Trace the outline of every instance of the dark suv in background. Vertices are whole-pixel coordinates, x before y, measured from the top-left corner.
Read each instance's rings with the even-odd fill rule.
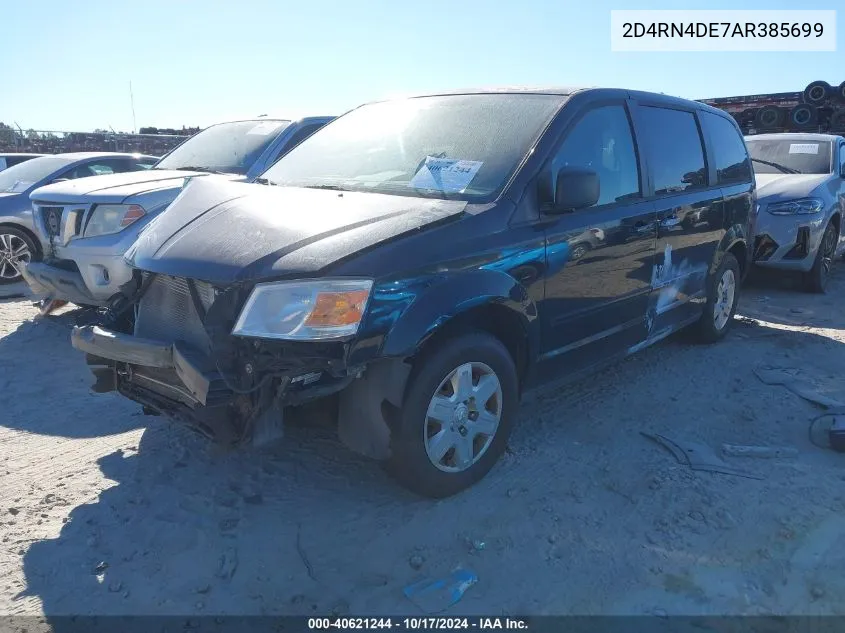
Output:
[[[100,380],[96,391],[116,390],[144,405],[146,412],[181,420],[224,443],[258,443],[279,433],[283,407],[339,393],[339,436],[351,449],[382,461],[405,486],[430,497],[452,495],[482,478],[504,451],[524,389],[563,376],[575,376],[643,348],[688,325],[705,341],[719,341],[729,331],[747,261],[755,191],[749,157],[739,129],[731,116],[702,104],[660,95],[614,89],[510,90],[435,95],[363,105],[325,126],[266,171],[256,184],[238,184],[211,177],[193,180],[126,254],[136,270],[134,280],[99,325],[75,328],[72,339]]]

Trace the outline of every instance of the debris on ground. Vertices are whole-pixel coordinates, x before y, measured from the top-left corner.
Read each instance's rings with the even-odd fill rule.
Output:
[[[754,446],[744,445],[722,444],[722,454],[726,456],[739,457],[774,458],[795,457],[798,453],[797,448],[789,447]]]
[[[229,580],[234,576],[238,566],[238,558],[237,551],[233,548],[228,548],[220,556],[218,562],[218,568],[216,574],[220,579]]]
[[[435,580],[426,579],[410,585],[403,590],[406,597],[423,611],[430,614],[439,613],[460,601],[467,590],[479,580],[476,573],[468,569],[458,567],[450,575],[444,578]]]
[[[308,558],[306,553],[301,544],[301,525],[299,525],[297,530],[296,541],[296,549],[302,561],[306,568],[308,574],[311,579],[316,582],[317,580],[312,566]]]
[[[409,564],[412,569],[417,570],[421,569],[424,563],[424,558],[420,555],[416,554],[409,557]]]
[[[683,442],[671,439],[659,434],[650,434],[642,432],[644,436],[663,446],[673,454],[679,463],[689,466],[692,470],[712,472],[760,480],[764,477],[734,468],[726,463],[707,445],[695,442]]]
[[[758,367],[753,371],[763,383],[769,385],[777,385],[785,387],[797,395],[824,408],[840,408],[845,407],[845,403],[821,393],[814,384],[798,375],[799,371],[793,368],[771,367]]]

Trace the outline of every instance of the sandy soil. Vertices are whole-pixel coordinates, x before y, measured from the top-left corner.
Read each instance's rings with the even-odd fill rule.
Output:
[[[402,589],[420,578],[441,578],[459,565],[473,569],[479,579],[448,614],[824,614],[845,612],[845,488],[845,456],[811,444],[807,426],[822,410],[783,387],[762,384],[753,371],[763,365],[796,369],[819,390],[844,400],[845,271],[841,270],[826,297],[808,295],[766,279],[745,290],[734,333],[718,346],[697,346],[678,335],[580,383],[546,388],[526,399],[507,455],[482,483],[466,493],[438,503],[413,497],[384,476],[379,467],[345,451],[315,413],[312,425],[291,427],[283,444],[260,454],[217,454],[191,433],[140,413],[140,407],[115,395],[93,395],[83,358],[68,345],[74,311],[39,319],[29,301],[16,297],[0,304],[0,614],[419,614]],[[762,479],[691,470],[641,432],[704,443],[719,452],[722,443],[792,447],[798,455],[770,459],[726,457],[725,461]]]

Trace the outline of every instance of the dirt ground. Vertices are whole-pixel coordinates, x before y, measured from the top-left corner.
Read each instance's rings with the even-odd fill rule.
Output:
[[[794,370],[817,391],[845,401],[845,265],[825,296],[809,295],[767,278],[745,289],[734,331],[721,345],[697,346],[678,335],[584,381],[547,388],[526,398],[507,455],[482,483],[462,495],[438,502],[416,498],[390,481],[377,465],[347,453],[324,423],[292,426],[282,445],[259,454],[217,454],[192,433],[140,413],[140,407],[118,396],[91,394],[84,359],[68,344],[74,311],[39,319],[29,300],[18,297],[0,301],[0,614],[421,614],[402,589],[417,580],[443,578],[459,565],[476,572],[479,580],[447,614],[845,614],[845,456],[811,443],[808,427],[823,410],[783,386],[763,384],[753,370],[767,366]],[[792,448],[798,453],[774,458],[724,457],[726,463],[760,479],[692,470],[642,432],[702,443],[719,452],[723,443]]]

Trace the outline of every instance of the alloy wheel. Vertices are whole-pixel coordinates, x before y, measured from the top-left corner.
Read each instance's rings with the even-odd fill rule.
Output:
[[[14,234],[0,233],[0,278],[7,280],[13,280],[21,276],[19,269],[20,264],[28,264],[31,260],[32,254],[28,244],[20,237]]]
[[[717,330],[722,330],[728,322],[730,318],[736,291],[736,278],[733,271],[728,268],[723,273],[718,284],[716,294],[716,300],[714,304],[714,325]]]
[[[488,449],[493,441],[501,419],[502,411],[502,389],[499,379],[491,368],[483,363],[472,362],[463,364],[451,371],[441,382],[428,406],[424,428],[424,439],[426,452],[432,464],[441,471],[454,473],[465,471],[477,462]]]

